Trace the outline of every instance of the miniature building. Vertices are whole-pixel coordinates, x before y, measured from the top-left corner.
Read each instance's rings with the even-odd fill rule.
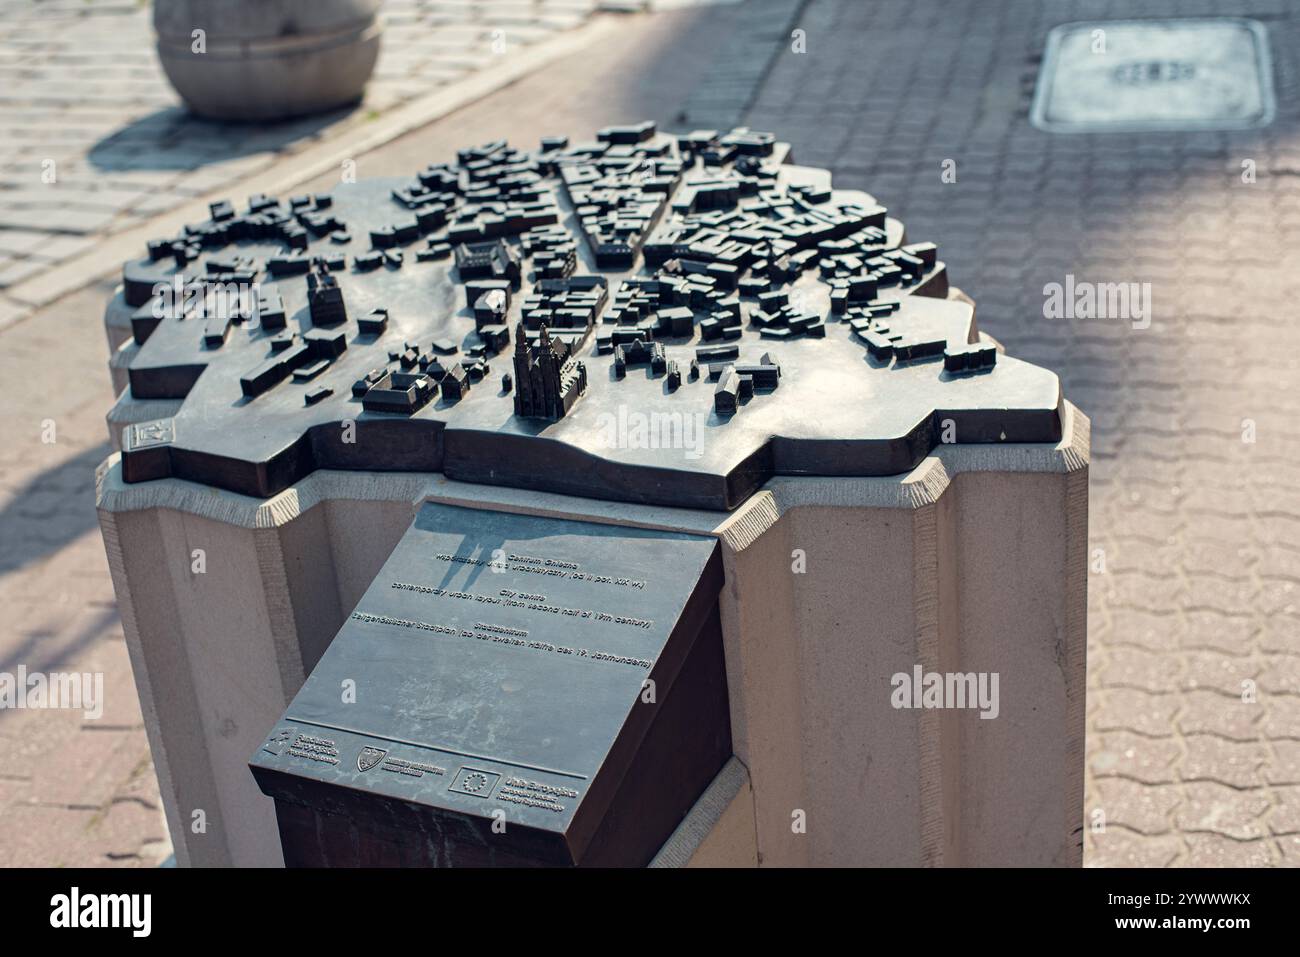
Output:
[[[462,244],[455,247],[455,261],[462,281],[470,279],[503,279],[518,287],[520,279],[520,257],[509,244],[499,239],[491,242]]]
[[[715,391],[714,402],[715,410],[720,414],[731,414],[736,412],[741,391],[741,377],[733,366],[728,366],[719,378]]]
[[[617,345],[614,349],[614,370],[617,378],[624,378],[628,366],[649,365],[652,376],[657,376],[666,373],[668,364],[663,344],[656,341],[648,342],[638,337],[629,343]]]
[[[514,356],[514,379],[517,384],[514,393],[515,414],[523,417],[542,418],[554,421],[563,417],[587,388],[587,376],[585,364],[577,360],[566,343],[552,339],[546,326],[542,325],[536,348],[529,346],[526,331],[521,321],[516,328],[516,344]]]
[[[454,364],[447,371],[440,381],[441,392],[444,399],[452,402],[460,400],[468,393],[471,385],[470,374],[466,367],[460,364]]]
[[[336,279],[325,267],[317,271],[308,274],[308,299],[311,318],[314,326],[325,327],[338,325],[347,321],[347,313],[342,291]]]

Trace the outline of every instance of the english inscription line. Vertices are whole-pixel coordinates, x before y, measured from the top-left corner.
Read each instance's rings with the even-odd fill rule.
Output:
[[[506,629],[502,626],[492,626],[476,630],[359,611],[354,611],[349,618],[356,621],[419,630],[456,637],[472,639],[510,647],[518,647],[581,659],[627,665],[647,670],[653,667],[653,660],[617,654],[580,647],[560,646],[539,639],[527,640],[507,633],[516,629]]]

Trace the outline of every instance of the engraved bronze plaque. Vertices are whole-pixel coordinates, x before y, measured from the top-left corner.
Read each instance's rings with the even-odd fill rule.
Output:
[[[710,537],[426,504],[250,765],[263,791],[275,798],[287,865],[645,865],[660,847],[732,752],[717,603],[722,577],[717,542]]]

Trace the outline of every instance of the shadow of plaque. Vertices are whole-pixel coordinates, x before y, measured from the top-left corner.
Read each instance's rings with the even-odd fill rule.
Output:
[[[250,765],[261,789],[274,799],[287,866],[459,866],[574,865],[642,866],[648,863],[733,752],[717,600],[723,577],[717,542],[706,537],[426,504]]]

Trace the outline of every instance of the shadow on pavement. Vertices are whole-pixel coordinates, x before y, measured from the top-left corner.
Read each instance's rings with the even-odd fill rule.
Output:
[[[254,155],[281,150],[297,142],[313,138],[326,128],[347,118],[358,110],[357,104],[325,113],[273,123],[244,124],[203,119],[178,106],[165,108],[127,124],[102,139],[91,148],[87,158],[92,168],[101,172],[129,170],[193,170]]]
[[[94,498],[95,469],[111,451],[105,442],[86,450],[33,477],[0,512],[0,575],[31,565],[59,551],[97,526]]]

